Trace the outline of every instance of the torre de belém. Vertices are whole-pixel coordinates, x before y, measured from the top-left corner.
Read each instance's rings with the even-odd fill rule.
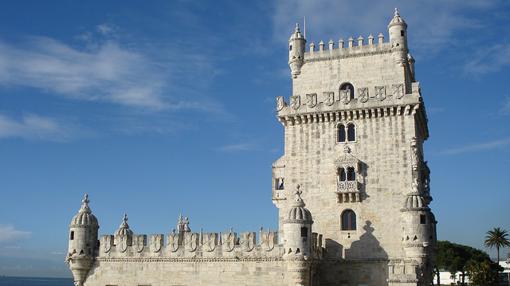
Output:
[[[279,212],[279,230],[238,233],[231,230],[219,233],[192,232],[187,218],[180,217],[176,229],[167,234],[136,234],[131,230],[126,215],[115,234],[98,236],[99,222],[90,210],[88,195],[83,199],[81,208],[70,223],[67,260],[76,286],[115,286],[226,285],[261,285],[418,286],[431,285],[435,264],[436,220],[430,209],[429,168],[423,158],[423,143],[428,137],[427,117],[418,81],[415,76],[414,60],[410,54],[407,42],[407,25],[396,9],[388,27],[390,40],[385,42],[383,34],[333,42],[306,45],[306,40],[297,25],[289,40],[289,63],[292,79],[292,94],[288,100],[281,96],[276,99],[277,118],[284,128],[285,140],[284,153],[272,166],[273,182],[272,199]]]

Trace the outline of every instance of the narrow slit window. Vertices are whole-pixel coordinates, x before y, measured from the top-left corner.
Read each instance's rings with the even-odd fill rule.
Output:
[[[71,231],[70,234],[70,240],[74,240],[74,231]]]
[[[301,227],[301,237],[307,237],[308,235],[308,228],[306,227]]]
[[[420,224],[426,224],[426,215],[420,215]]]

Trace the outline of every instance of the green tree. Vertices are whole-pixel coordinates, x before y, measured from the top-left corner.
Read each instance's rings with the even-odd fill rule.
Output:
[[[477,286],[494,286],[498,285],[498,277],[499,265],[489,260],[480,261],[470,260],[466,268],[470,279],[470,285]]]
[[[462,284],[465,285],[465,277],[468,273],[468,264],[477,264],[486,261],[490,262],[490,258],[487,253],[477,249],[468,246],[452,243],[448,241],[437,241],[437,250],[435,271],[437,276],[437,285],[440,285],[440,279],[439,275],[440,269],[452,273],[462,272],[461,278],[459,278]]]
[[[508,235],[507,231],[502,229],[498,227],[496,227],[486,233],[485,242],[484,241],[486,247],[493,248],[495,247],[497,252],[497,262],[499,265],[500,255],[500,248],[506,247],[510,246],[510,240],[508,239]]]

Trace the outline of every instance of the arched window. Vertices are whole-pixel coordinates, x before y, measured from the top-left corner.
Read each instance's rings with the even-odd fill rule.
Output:
[[[354,88],[352,84],[350,83],[343,83],[340,87],[340,91],[347,90],[349,95],[349,100],[353,100],[354,98]]]
[[[356,214],[351,210],[346,210],[342,212],[341,217],[341,230],[356,230]]]
[[[347,126],[347,140],[350,141],[355,141],[356,136],[355,133],[355,127],[353,123],[349,123]]]
[[[342,181],[346,181],[347,176],[346,175],[345,169],[343,168],[339,168],[338,171],[339,180]]]
[[[348,167],[347,170],[347,180],[350,181],[354,181],[355,179],[355,171],[354,167]]]
[[[345,142],[346,140],[346,133],[345,126],[343,124],[339,124],[337,128],[337,137],[338,142]]]

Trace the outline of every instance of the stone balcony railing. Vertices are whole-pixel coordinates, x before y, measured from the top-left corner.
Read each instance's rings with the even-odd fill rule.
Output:
[[[360,186],[358,182],[356,181],[339,181],[337,184],[337,189],[336,193],[337,195],[338,203],[361,202],[362,196],[361,198]]]

